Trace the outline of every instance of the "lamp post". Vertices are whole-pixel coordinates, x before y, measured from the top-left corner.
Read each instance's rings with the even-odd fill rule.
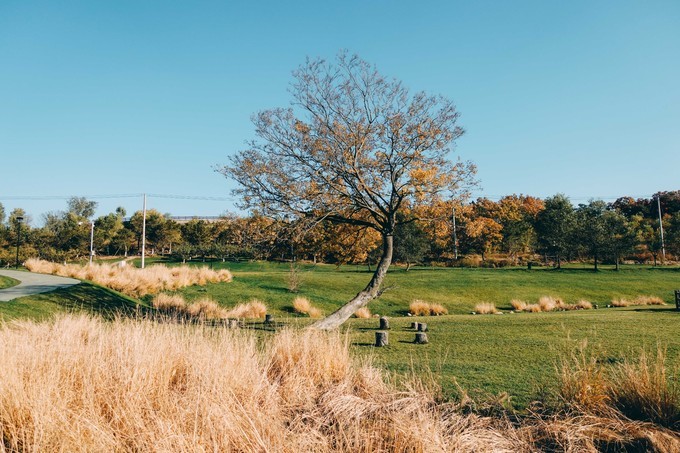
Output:
[[[89,222],[90,226],[90,242],[89,261],[89,265],[92,265],[94,252],[93,248],[94,228],[95,224],[93,220]],[[85,222],[78,222],[79,225],[81,225]]]
[[[21,223],[23,222],[24,218],[23,216],[18,216],[15,218],[17,225],[17,236],[16,255],[15,268],[18,269],[19,265],[19,253],[21,234]]]

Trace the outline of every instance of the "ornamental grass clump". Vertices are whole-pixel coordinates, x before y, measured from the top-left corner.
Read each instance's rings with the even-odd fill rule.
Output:
[[[354,315],[357,318],[363,319],[367,319],[372,317],[372,315],[369,308],[367,307],[362,307],[355,312]]]
[[[26,268],[33,272],[47,273],[84,280],[89,280],[133,297],[141,297],[148,294],[154,294],[164,291],[174,291],[192,285],[204,285],[208,283],[228,282],[232,280],[232,274],[227,270],[220,270],[216,271],[203,267],[178,266],[174,267],[169,267],[162,265],[154,265],[142,269],[131,266],[121,266],[106,264],[79,265],[71,264],[59,264],[37,259],[28,259],[25,264]]]
[[[416,316],[438,316],[448,314],[448,311],[443,305],[434,303],[430,303],[422,300],[417,299],[412,301],[409,305],[409,314]]]
[[[302,297],[296,297],[293,302],[293,308],[295,312],[301,314],[305,314],[312,318],[319,318],[323,315],[320,309],[314,307],[309,299]]]
[[[474,312],[480,314],[497,314],[501,312],[496,308],[496,307],[494,303],[482,302],[483,303],[479,303],[474,306]]]
[[[1,451],[276,451],[281,453],[304,451],[342,452],[405,451],[529,451],[529,444],[517,435],[516,429],[503,420],[456,412],[451,404],[440,401],[435,384],[410,378],[398,385],[367,359],[351,358],[348,337],[338,333],[285,330],[260,339],[251,331],[191,324],[157,323],[147,320],[120,319],[109,322],[82,315],[66,315],[41,323],[22,321],[0,326],[0,411]]]

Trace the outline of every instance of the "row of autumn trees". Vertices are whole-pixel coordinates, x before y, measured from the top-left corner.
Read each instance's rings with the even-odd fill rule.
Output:
[[[544,260],[559,266],[563,261],[618,262],[625,260],[655,263],[661,259],[662,249],[657,200],[622,197],[611,203],[595,200],[576,206],[566,197],[560,194],[544,199],[528,196],[509,195],[495,202],[484,197],[468,203],[444,201],[431,205],[409,206],[403,215],[417,220],[398,225],[394,236],[395,248],[393,261],[409,265],[413,263],[497,266]],[[172,256],[175,260],[216,259],[305,260],[338,264],[359,263],[374,264],[380,256],[380,237],[374,230],[346,224],[322,223],[313,228],[292,222],[278,221],[255,215],[250,216],[226,215],[216,222],[197,220],[180,223],[154,210],[147,211],[146,239],[148,254]],[[7,215],[0,204],[0,262],[5,265],[14,263],[17,239],[20,239],[20,260],[35,257],[56,261],[74,260],[88,255],[90,243],[90,225],[94,222],[94,250],[97,255],[122,256],[139,253],[141,245],[142,213],[138,211],[127,219],[124,208],[94,219],[96,202],[76,197],[69,200],[65,211],[44,214],[41,227],[32,227],[30,219],[22,209],[16,209]],[[665,250],[668,258],[680,256],[680,191],[659,193],[665,236]],[[24,217],[19,238],[17,217]],[[455,246],[453,225],[454,215],[456,223]]]

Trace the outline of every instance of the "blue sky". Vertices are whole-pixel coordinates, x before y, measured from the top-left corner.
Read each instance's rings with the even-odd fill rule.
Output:
[[[457,154],[478,164],[482,189],[475,194],[495,197],[516,192],[544,197],[560,192],[579,202],[591,197],[640,196],[680,188],[680,1],[426,1],[412,2],[377,0],[324,2],[314,1],[191,2],[117,1],[113,2],[4,0],[0,3],[0,200],[8,211],[20,205],[28,210],[38,224],[41,213],[65,208],[65,200],[15,200],[1,197],[148,193],[230,197],[231,183],[212,170],[254,135],[249,117],[258,110],[288,105],[291,73],[307,56],[331,58],[344,48],[375,64],[382,73],[401,79],[411,90],[442,94],[456,101],[466,133],[457,143]],[[150,198],[148,206],[177,215],[216,215],[234,209],[233,202]],[[141,198],[98,198],[101,214],[123,204],[130,212],[141,208]]]

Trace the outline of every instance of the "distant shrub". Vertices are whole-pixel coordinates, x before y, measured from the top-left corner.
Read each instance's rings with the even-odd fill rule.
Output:
[[[494,303],[483,302],[475,305],[473,311],[479,314],[495,314],[499,313],[499,309],[498,311]]]
[[[28,259],[24,265],[32,272],[45,273],[91,281],[134,297],[139,297],[167,290],[174,290],[193,285],[204,285],[208,283],[227,282],[232,280],[232,274],[226,269],[216,271],[203,267],[175,266],[154,265],[141,269],[130,266],[120,266],[105,264],[95,264],[82,266],[74,264],[59,264],[37,259]]]
[[[541,312],[542,310],[540,305],[538,304],[527,304],[525,308],[524,309],[525,312],[530,312],[534,313]]]
[[[632,305],[632,302],[626,299],[622,298],[618,298],[616,299],[612,299],[611,304],[614,307],[626,307]]]
[[[372,317],[371,313],[368,307],[362,307],[355,312],[354,315],[357,318],[367,319]]]
[[[416,299],[411,302],[409,306],[409,311],[412,315],[417,316],[429,316],[430,312],[430,304],[422,300]]]
[[[432,303],[431,305],[430,303],[430,314],[434,316],[437,316],[444,315],[448,314],[448,311],[443,305],[439,304]]]
[[[591,309],[593,308],[593,304],[587,300],[581,299],[574,304],[575,309]]]
[[[171,312],[186,312],[187,304],[184,298],[180,295],[172,295],[164,293],[161,293],[156,295],[152,301],[152,305],[157,309],[162,311]]]
[[[305,314],[312,318],[318,318],[322,316],[322,312],[318,308],[313,306],[311,302],[305,297],[296,297],[293,302],[293,308],[295,312],[301,314]]]
[[[521,300],[514,299],[510,301],[510,303],[514,310],[519,311],[523,311],[527,308],[527,303]]]
[[[564,304],[563,300],[559,298],[554,298],[550,296],[543,296],[539,298],[538,304],[543,312],[547,312],[552,311],[558,308],[563,306]]]
[[[666,305],[666,303],[660,298],[656,296],[639,296],[634,300],[634,305]]]
[[[187,311],[189,315],[202,319],[225,319],[229,317],[228,312],[213,300],[208,297],[197,300],[187,307]]]
[[[267,307],[261,300],[253,299],[249,302],[244,304],[240,304],[226,311],[225,316],[227,318],[264,318],[267,313]]]
[[[457,261],[457,265],[461,267],[469,267],[471,268],[480,267],[482,260],[481,256],[477,255],[468,255],[461,258]]]
[[[448,314],[448,311],[443,305],[434,303],[429,303],[422,300],[416,299],[411,302],[409,306],[409,313],[416,316],[438,316]]]

